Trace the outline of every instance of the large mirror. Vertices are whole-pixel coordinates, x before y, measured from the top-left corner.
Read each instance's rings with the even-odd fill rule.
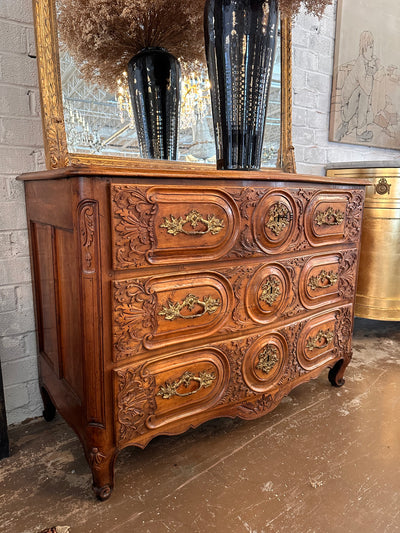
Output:
[[[122,82],[120,94],[109,94],[100,88],[85,83],[64,46],[59,41],[56,12],[56,0],[33,0],[42,106],[42,112],[47,168],[52,169],[73,165],[100,165],[124,167],[128,168],[135,160],[135,166],[146,163],[140,157],[128,92]],[[291,141],[291,35],[290,22],[284,18],[280,25],[280,39],[277,49],[266,122],[262,166],[266,168],[278,168],[288,172],[295,172],[294,153]],[[215,166],[215,150],[210,103],[205,73],[199,71],[191,73],[183,79],[181,116],[178,149],[178,160],[184,165],[210,164]],[[152,160],[152,165],[158,165],[166,162]]]

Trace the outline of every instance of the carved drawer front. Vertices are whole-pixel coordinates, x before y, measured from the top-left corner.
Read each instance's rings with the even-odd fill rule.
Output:
[[[133,185],[111,185],[113,254],[113,267],[118,270],[155,264],[159,265],[192,261],[208,261],[221,258],[232,248],[240,228],[240,223],[238,209],[233,199],[221,190],[205,187],[180,187],[176,186],[160,187],[149,187]]]
[[[245,303],[247,313],[255,323],[267,323],[279,318],[280,314],[284,309],[290,300],[289,296],[291,292],[289,275],[284,267],[277,263],[273,263],[260,267],[251,278],[247,286]]]
[[[321,192],[314,196],[310,201],[306,211],[305,220],[305,230],[307,238],[312,246],[318,246],[339,243],[356,239],[360,232],[361,226],[363,195],[357,191],[335,191],[335,193],[329,192]]]
[[[342,257],[340,253],[314,257],[309,260],[305,265],[301,273],[300,282],[300,297],[304,307],[309,309],[335,302],[340,299],[339,282],[339,268]]]
[[[291,243],[297,227],[298,211],[295,201],[289,193],[282,191],[275,191],[267,194],[260,200],[253,214],[253,224],[254,240],[263,251],[269,253],[277,253],[286,249]]]
[[[189,275],[164,276],[117,281],[113,283],[113,339],[115,360],[133,356],[145,350],[150,350],[214,335],[218,332],[228,318],[228,309],[234,300],[232,288],[225,277],[214,272]]]
[[[246,354],[243,360],[242,371],[244,381],[251,390],[258,392],[266,392],[279,385],[278,383],[284,372],[288,362],[288,346],[284,337],[278,333],[271,333],[260,338],[251,345]]]
[[[117,441],[124,441],[133,440],[147,431],[159,430],[170,423],[177,422],[187,417],[193,416],[214,406],[223,395],[229,381],[229,363],[225,355],[218,348],[208,347],[179,353],[167,358],[150,361],[136,367],[130,366],[114,371],[114,386],[117,417]]]
[[[310,320],[306,325],[299,340],[298,349],[298,359],[301,366],[307,370],[311,370],[323,364],[337,356],[336,342],[337,330],[336,320],[337,312],[333,311]]]

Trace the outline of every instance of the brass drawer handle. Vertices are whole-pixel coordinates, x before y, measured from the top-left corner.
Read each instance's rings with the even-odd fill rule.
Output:
[[[334,333],[328,329],[327,331],[319,330],[316,336],[308,339],[306,346],[309,351],[313,351],[315,349],[323,349],[332,341],[334,337]]]
[[[391,184],[388,183],[386,178],[381,178],[378,183],[379,184],[375,184],[375,193],[380,194],[378,195],[383,195],[387,194],[390,195]]]
[[[280,202],[275,202],[270,208],[268,214],[269,218],[265,225],[268,228],[277,236],[289,225],[291,218],[289,210],[286,205]]]
[[[164,305],[158,315],[160,316],[164,316],[166,320],[172,321],[179,318],[186,319],[193,319],[198,318],[207,313],[210,314],[214,313],[221,304],[220,299],[215,299],[210,296],[203,297],[203,301],[198,297],[189,293],[185,298],[182,303],[169,301],[167,306]],[[191,312],[197,304],[202,308],[202,312],[189,315],[182,315],[181,312],[185,307]]]
[[[337,283],[338,279],[338,274],[332,271],[327,272],[326,270],[322,270],[317,276],[311,276],[308,283],[308,286],[311,290],[322,289],[332,286]]]
[[[216,379],[215,373],[205,371],[201,371],[197,377],[191,371],[185,371],[185,373],[177,380],[173,382],[166,382],[165,384],[160,386],[160,391],[156,394],[164,399],[172,399],[174,396],[183,397],[189,396],[198,393],[202,389],[209,388]],[[184,386],[182,387],[188,388],[192,382],[198,382],[198,388],[192,391],[185,393],[178,392],[179,387]]]
[[[206,216],[207,218],[203,217],[198,211],[193,210],[184,217],[175,218],[172,214],[169,219],[164,217],[164,222],[160,226],[160,228],[166,228],[167,233],[175,236],[181,233],[188,235],[203,235],[210,233],[214,235],[219,233],[224,227],[224,222],[212,214]],[[190,224],[194,231],[188,231],[184,229],[185,224]],[[207,229],[198,229],[198,225],[205,227]]]
[[[281,284],[279,279],[272,275],[271,275],[266,278],[264,283],[261,288],[262,292],[260,296],[260,300],[266,302],[270,306],[274,305],[273,304],[281,294],[280,284]]]
[[[319,226],[326,225],[331,226],[336,225],[340,225],[344,220],[345,215],[342,211],[338,210],[334,210],[333,207],[329,207],[324,211],[318,211],[315,216],[315,223]]]
[[[269,374],[278,362],[278,351],[275,345],[267,345],[262,351],[259,355],[259,361],[256,368],[261,370],[264,374]]]

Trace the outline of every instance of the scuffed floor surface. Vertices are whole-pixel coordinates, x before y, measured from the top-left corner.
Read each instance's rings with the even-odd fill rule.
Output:
[[[103,503],[96,501],[92,493],[90,474],[78,439],[58,416],[51,424],[40,420],[16,427],[10,433],[12,456],[0,462],[0,531],[10,533],[35,533],[54,525],[70,526],[70,533],[161,533],[165,532],[306,533],[400,533],[400,323],[384,323],[357,319],[354,342],[354,359],[347,371],[345,386],[339,390],[329,386],[326,371],[316,380],[298,387],[270,414],[252,422],[224,419],[215,420],[181,436],[156,438],[144,451],[130,447],[121,453],[116,464],[116,486],[111,499]]]

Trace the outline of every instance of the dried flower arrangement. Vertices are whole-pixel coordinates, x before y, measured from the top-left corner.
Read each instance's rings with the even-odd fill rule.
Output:
[[[294,17],[299,11],[303,5],[307,12],[320,17],[324,11],[327,6],[332,4],[332,0],[278,0],[280,10],[283,16],[290,17]]]
[[[203,15],[205,1],[195,2],[188,0],[57,0],[58,22],[61,40],[73,57],[85,80],[99,85],[113,92],[117,90],[117,81],[125,70],[130,59],[143,49],[149,47],[161,47],[166,49],[177,58],[190,62],[198,60],[204,62]]]
[[[61,40],[66,46],[73,57],[84,79],[104,87],[113,92],[117,90],[117,81],[125,70],[130,59],[144,48],[156,46],[165,48],[176,57],[189,63],[197,61],[204,63],[203,17],[205,0],[196,1],[184,0],[57,0],[58,21]],[[308,13],[320,16],[327,5],[331,4],[333,0],[278,0],[281,13],[285,16],[295,16],[303,5]]]

